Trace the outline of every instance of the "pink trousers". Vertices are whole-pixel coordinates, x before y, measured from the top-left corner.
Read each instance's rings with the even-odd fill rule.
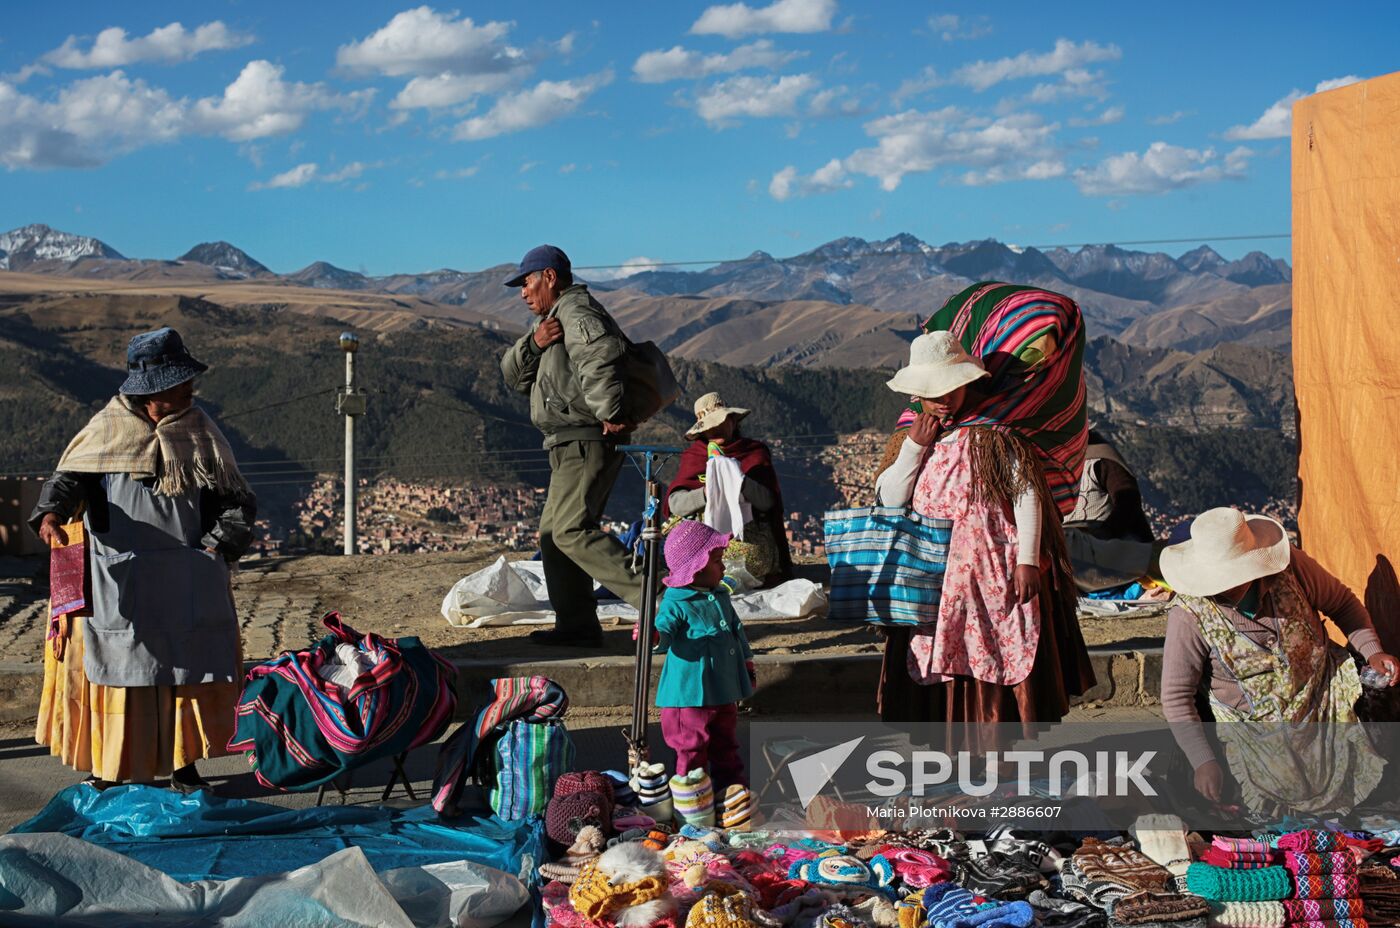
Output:
[[[704,769],[709,773],[717,795],[732,784],[748,785],[737,737],[737,704],[716,706],[679,708],[664,707],[659,711],[663,738],[676,754],[676,775],[682,775],[694,769]]]

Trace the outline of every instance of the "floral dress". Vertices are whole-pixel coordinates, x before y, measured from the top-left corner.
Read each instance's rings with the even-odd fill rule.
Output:
[[[909,675],[922,685],[944,682],[955,676],[968,676],[987,683],[1013,686],[1025,680],[1033,666],[1040,634],[1040,605],[1037,598],[1023,604],[1016,601],[1013,579],[1018,557],[1016,527],[1009,507],[988,506],[973,499],[970,430],[962,427],[932,446],[916,482],[912,505],[920,515],[951,520],[953,525],[937,620],[931,627],[920,627],[911,634],[908,662]]]

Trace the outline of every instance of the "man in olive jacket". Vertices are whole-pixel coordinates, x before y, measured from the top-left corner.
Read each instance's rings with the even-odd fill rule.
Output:
[[[554,630],[533,632],[531,638],[546,645],[599,647],[603,640],[591,584],[594,579],[639,608],[643,581],[622,544],[599,527],[604,508],[625,459],[615,446],[630,433],[632,425],[624,421],[623,404],[625,339],[619,327],[583,284],[574,284],[569,259],[558,247],[543,244],[529,251],[506,286],[522,288],[522,297],[537,318],[531,329],[504,355],[500,367],[508,385],[530,396],[531,421],[544,435],[552,471],[540,525],[540,545],[549,598],[557,617]]]

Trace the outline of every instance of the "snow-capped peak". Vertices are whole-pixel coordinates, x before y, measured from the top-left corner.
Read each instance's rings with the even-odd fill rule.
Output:
[[[88,256],[121,260],[124,256],[97,239],[60,231],[43,224],[31,224],[0,234],[0,269],[16,270],[31,262],[43,260],[56,260],[72,262]]]

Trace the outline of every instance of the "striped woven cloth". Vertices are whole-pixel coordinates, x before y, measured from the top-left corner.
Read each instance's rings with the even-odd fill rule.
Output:
[[[1085,336],[1083,317],[1075,301],[1064,295],[1032,287],[990,281],[977,283],[950,298],[923,326],[925,332],[944,330],[952,332],[970,354],[981,359],[992,377],[978,383],[986,398],[964,414],[954,427],[976,425],[1012,430],[1036,447],[1053,499],[1063,516],[1073,510],[1078,494],[1087,439],[1086,396],[1082,370]],[[913,405],[901,415],[897,428],[906,430],[919,410]]]
[[[926,517],[901,508],[871,507],[826,512],[823,525],[825,549],[831,571],[828,619],[858,621],[882,625],[915,625],[937,619],[952,527],[952,521]]]
[[[1354,874],[1358,867],[1357,855],[1349,850],[1329,852],[1303,852],[1285,851],[1283,865],[1295,875],[1343,874]]]

